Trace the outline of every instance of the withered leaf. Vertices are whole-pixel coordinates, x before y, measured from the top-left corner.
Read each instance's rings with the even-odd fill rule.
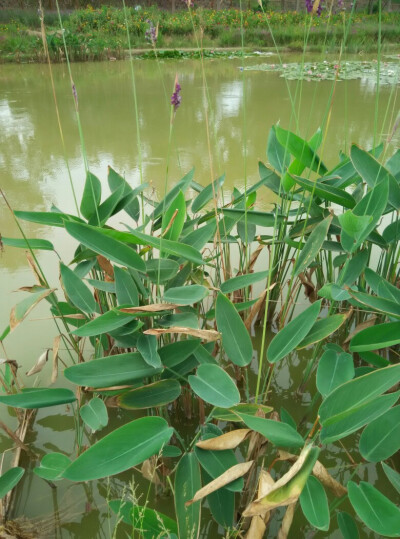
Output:
[[[200,441],[196,443],[196,446],[202,449],[209,450],[218,450],[233,449],[237,447],[247,436],[251,431],[251,429],[237,429],[215,437]]]

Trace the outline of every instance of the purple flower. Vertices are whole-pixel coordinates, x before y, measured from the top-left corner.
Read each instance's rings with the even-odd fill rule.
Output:
[[[145,39],[151,43],[153,45],[155,45],[157,38],[158,32],[158,28],[153,25],[152,21],[149,20],[145,21],[149,24],[149,28],[146,30],[145,35]]]
[[[72,91],[76,106],[77,108],[78,106],[78,96],[76,88],[74,83],[72,83]]]
[[[171,97],[171,105],[174,106],[174,113],[178,109],[181,103],[181,94],[180,96],[181,87],[176,78],[175,83],[175,90],[173,93]]]

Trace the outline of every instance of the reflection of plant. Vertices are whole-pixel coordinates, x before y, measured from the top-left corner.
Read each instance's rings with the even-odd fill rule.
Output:
[[[0,336],[3,343],[39,302],[48,302],[52,315],[65,326],[53,344],[53,382],[57,381],[59,355],[67,364],[62,383],[74,387],[41,387],[20,389],[15,362],[1,360],[1,403],[18,410],[19,421],[25,421],[24,410],[68,404],[73,406],[77,428],[77,454],[47,453],[33,472],[47,481],[92,481],[115,475],[142,464],[142,475],[164,489],[167,475],[169,486],[174,481],[175,519],[125,499],[110,500],[110,508],[133,529],[142,531],[144,537],[179,533],[180,537],[198,537],[201,507],[205,497],[216,522],[227,530],[261,529],[263,535],[269,520],[279,519],[276,508],[287,508],[281,527],[288,532],[297,502],[311,527],[326,532],[335,514],[341,530],[357,529],[352,516],[337,509],[347,496],[355,513],[368,529],[382,536],[399,535],[400,510],[372,484],[358,480],[357,472],[365,459],[375,474],[380,462],[390,482],[397,488],[400,476],[387,461],[400,449],[398,392],[390,390],[400,383],[400,365],[397,359],[400,340],[400,293],[398,287],[400,183],[400,150],[387,160],[378,161],[384,145],[367,152],[356,146],[329,171],[317,153],[323,139],[320,129],[307,141],[277,125],[270,132],[267,148],[269,165],[259,164],[260,180],[242,193],[235,189],[230,200],[223,199],[224,175],[205,187],[194,181],[194,170],[187,173],[157,204],[145,196],[146,183],[134,189],[110,167],[108,181],[111,194],[102,201],[102,187],[97,177],[88,172],[78,217],[55,209],[49,212],[15,211],[16,222],[29,221],[61,228],[78,243],[71,264],[60,263],[61,292],[49,285],[34,252],[55,249],[47,239],[2,238],[3,246],[28,248],[37,284],[26,288],[27,296],[12,309],[10,324]],[[305,418],[297,423],[284,408],[273,412],[271,404],[285,394],[273,372],[283,362],[299,362],[302,349],[311,347],[312,357],[303,366],[303,385],[313,376],[317,390]],[[349,461],[330,473],[320,462],[335,457],[341,440],[363,428]],[[93,433],[108,427],[108,405],[127,411],[122,425],[96,440]],[[14,466],[0,477],[0,493],[2,497],[21,480],[24,470]],[[267,187],[276,195],[273,211],[260,211],[256,205],[257,193]],[[250,328],[259,322],[263,335],[258,360],[254,359]],[[112,217],[125,211],[125,230],[114,229]],[[302,289],[310,301],[299,315],[295,309]],[[183,435],[181,417],[192,418],[190,439]],[[50,356],[45,352],[29,374],[39,373]],[[299,388],[289,387],[285,399],[295,399]],[[372,250],[377,253],[376,271],[369,268]],[[278,330],[272,338],[265,331],[274,321]],[[340,330],[342,347],[329,340]],[[234,497],[244,489],[245,475],[249,496]],[[380,505],[379,515],[368,508]],[[383,216],[390,222],[379,228]],[[185,196],[190,188],[196,196]]]

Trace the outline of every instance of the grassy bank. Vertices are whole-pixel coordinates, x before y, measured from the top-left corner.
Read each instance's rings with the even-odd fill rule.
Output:
[[[241,15],[239,10],[193,10],[192,15],[187,11],[171,13],[154,9],[145,9],[138,11],[127,9],[131,44],[134,49],[151,49],[151,45],[146,39],[146,32],[150,20],[157,30],[157,48],[174,49],[198,48],[194,28],[198,37],[201,32],[203,48],[225,48],[241,46]],[[350,15],[345,12],[333,13],[323,12],[320,18],[315,16],[311,20],[307,13],[288,12],[284,13],[271,12],[243,11],[244,42],[247,47],[260,49],[273,48],[275,40],[278,47],[293,50],[303,50],[305,27],[309,27],[308,50],[337,50],[343,41],[346,24]],[[71,60],[101,60],[124,57],[128,48],[124,10],[105,7],[101,9],[89,8],[62,15],[66,42]],[[14,10],[2,10],[0,14],[0,61],[5,62],[39,62],[44,60],[43,47],[39,28],[40,22],[36,13]],[[378,15],[354,14],[347,42],[347,52],[374,52],[378,42]],[[394,49],[400,41],[400,13],[382,13],[382,50]],[[53,61],[60,61],[64,59],[62,34],[55,14],[50,13],[45,16],[48,46]]]

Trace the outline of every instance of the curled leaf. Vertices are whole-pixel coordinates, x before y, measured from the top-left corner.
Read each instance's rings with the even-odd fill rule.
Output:
[[[237,429],[219,436],[199,441],[196,445],[202,449],[215,450],[234,449],[246,438],[248,434],[252,430],[248,429]]]
[[[31,376],[40,372],[41,372],[47,362],[49,353],[49,352],[48,348],[46,351],[42,353],[37,361],[33,367],[27,372],[26,373],[27,376]]]
[[[144,331],[144,334],[151,335],[159,336],[164,334],[173,333],[177,333],[189,335],[208,341],[216,341],[220,337],[220,333],[214,330],[210,330],[198,329],[183,327],[177,327],[173,326],[168,328],[154,328]]]

